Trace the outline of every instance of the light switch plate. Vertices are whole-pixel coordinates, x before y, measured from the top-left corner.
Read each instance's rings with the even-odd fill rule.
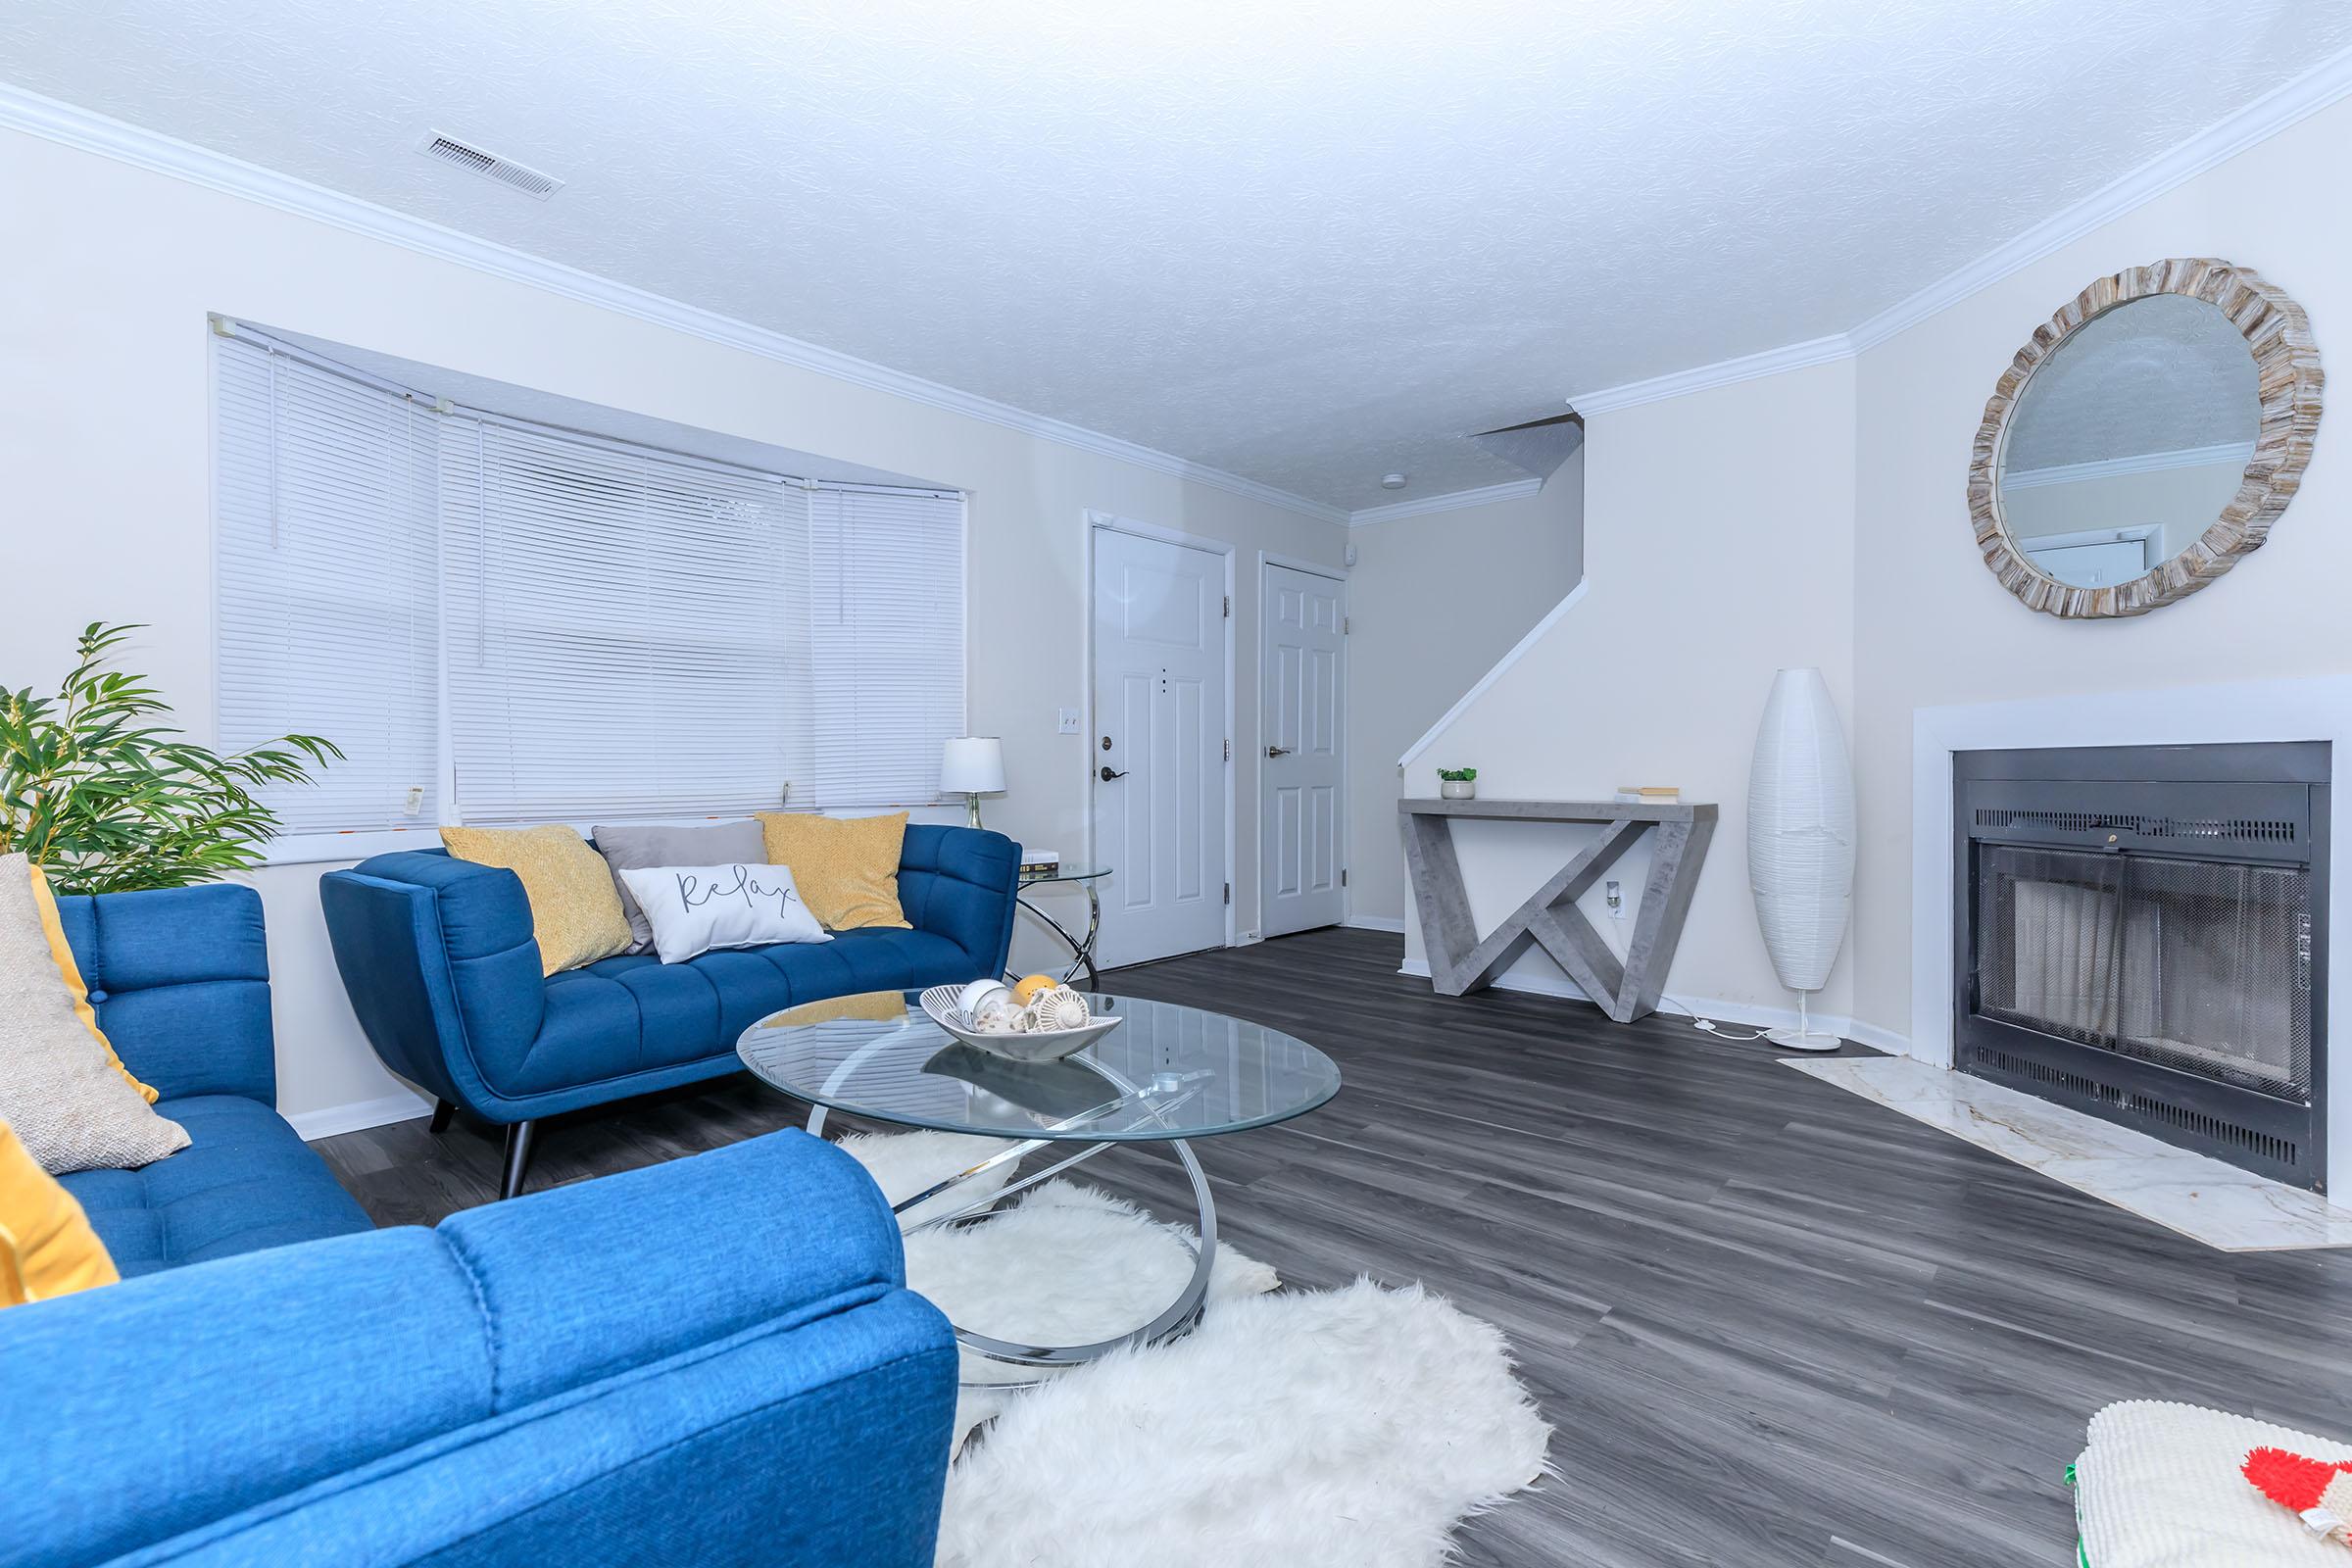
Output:
[[[1080,733],[1080,714],[1077,710],[1070,708],[1059,708],[1057,711],[1057,733],[1068,735]]]

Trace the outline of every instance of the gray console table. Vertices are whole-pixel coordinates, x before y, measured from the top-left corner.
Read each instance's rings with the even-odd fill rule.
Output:
[[[1538,945],[1616,1022],[1629,1022],[1655,1010],[1719,812],[1711,803],[1653,806],[1608,803],[1420,798],[1399,801],[1399,823],[1434,986],[1441,995],[1458,996],[1483,987],[1533,944]],[[1481,939],[1473,922],[1448,818],[1467,818],[1605,824],[1604,830],[1489,935]],[[1626,960],[1622,961],[1575,904],[1644,833],[1652,836],[1648,874],[1635,913]]]

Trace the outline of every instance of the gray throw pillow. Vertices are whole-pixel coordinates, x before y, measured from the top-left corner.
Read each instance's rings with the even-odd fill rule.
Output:
[[[749,819],[698,827],[651,825],[595,826],[593,833],[596,846],[612,872],[632,936],[631,953],[654,952],[654,931],[642,908],[617,873],[623,870],[743,862],[751,865],[766,862],[763,831],[758,819]]]

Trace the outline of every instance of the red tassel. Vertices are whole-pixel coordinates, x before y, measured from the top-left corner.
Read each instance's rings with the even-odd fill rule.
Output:
[[[2246,1479],[2265,1495],[2299,1513],[2319,1506],[2325,1490],[2341,1472],[2352,1470],[2352,1465],[2316,1460],[2276,1447],[2253,1448],[2241,1468]]]

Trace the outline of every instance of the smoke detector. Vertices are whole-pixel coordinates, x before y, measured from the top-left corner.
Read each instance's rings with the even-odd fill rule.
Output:
[[[427,129],[415,145],[422,155],[446,162],[485,178],[495,180],[544,202],[564,186],[564,180],[439,131]]]
[[[1404,488],[1407,482],[1407,475],[1400,472],[1391,472],[1384,475],[1380,481],[1383,488],[1390,490],[1398,490]]]

